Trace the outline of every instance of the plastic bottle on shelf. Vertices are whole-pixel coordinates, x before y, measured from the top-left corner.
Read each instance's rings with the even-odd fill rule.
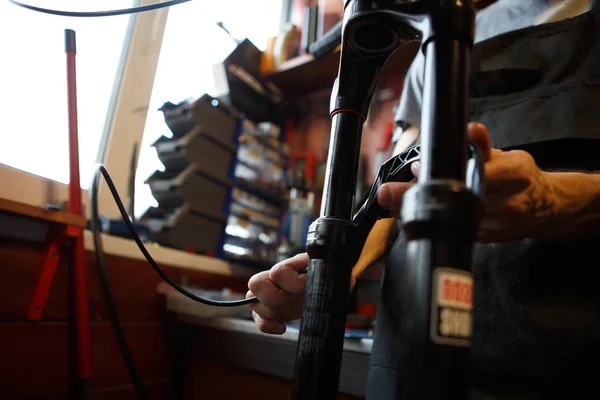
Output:
[[[275,35],[267,40],[267,45],[265,51],[261,53],[260,67],[260,71],[261,75],[265,75],[269,73],[274,70],[275,66],[274,61],[274,53],[275,45],[277,38]]]
[[[274,52],[274,64],[275,68],[279,68],[283,62],[295,57],[298,55],[301,41],[301,34],[296,25],[289,23],[285,24],[285,25],[275,41]]]

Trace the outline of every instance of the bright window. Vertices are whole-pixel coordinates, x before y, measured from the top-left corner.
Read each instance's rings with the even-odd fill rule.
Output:
[[[221,62],[236,46],[234,40],[215,24],[220,21],[238,39],[248,38],[261,50],[265,50],[268,37],[276,36],[279,31],[283,0],[223,0],[210,3],[204,0],[197,0],[170,8],[166,27],[142,142],[136,178],[136,200],[135,215],[140,216],[148,207],[157,205],[148,186],[143,183],[154,171],[164,169],[151,144],[162,135],[170,137],[171,133],[165,123],[161,112],[156,110],[166,102],[177,103],[187,99],[195,99],[206,93],[212,94],[214,90],[214,82],[212,72],[212,65]]]
[[[3,0],[0,3],[0,52],[2,59],[0,66],[0,140],[0,163],[21,170],[63,183],[69,182],[68,144],[68,126],[66,76],[66,61],[64,49],[64,29],[75,29],[77,44],[77,81],[79,129],[79,152],[82,188],[88,187],[99,150],[111,101],[129,21],[129,15],[97,18],[69,18],[44,14],[20,8]],[[80,11],[104,10],[131,7],[133,0],[99,0],[82,2],[77,0],[34,1],[28,0],[28,4],[63,10]]]

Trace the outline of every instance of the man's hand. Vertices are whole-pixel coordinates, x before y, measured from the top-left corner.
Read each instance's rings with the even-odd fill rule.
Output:
[[[481,124],[471,123],[468,127],[468,138],[482,150],[485,162],[486,188],[484,214],[477,240],[485,243],[515,240],[530,237],[551,236],[559,233],[553,228],[558,213],[557,198],[551,174],[540,170],[529,153],[522,151],[504,151],[492,149],[489,134],[486,127]],[[377,198],[381,206],[395,214],[399,214],[403,195],[412,184],[408,183],[387,183],[381,189]],[[418,164],[414,162],[412,170],[414,175],[418,176]]]
[[[551,184],[550,174],[539,169],[530,153],[521,150],[505,151],[492,149],[488,131],[486,127],[480,124],[469,124],[468,131],[469,139],[482,150],[485,159],[486,191],[484,199],[484,213],[477,240],[484,243],[495,242],[501,242],[533,237],[551,236],[555,233],[545,230],[551,227],[558,212],[554,190]]]
[[[306,284],[306,274],[301,272],[308,266],[309,258],[305,252],[275,265],[270,270],[261,272],[251,277],[248,284],[249,289],[245,298],[256,296],[259,302],[251,304],[252,314],[257,326],[262,332],[274,334],[283,334],[286,329],[285,322],[301,318]]]

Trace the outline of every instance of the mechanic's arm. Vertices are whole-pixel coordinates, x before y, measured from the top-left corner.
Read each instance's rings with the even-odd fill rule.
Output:
[[[471,140],[484,150],[485,157],[486,193],[484,214],[479,233],[479,242],[499,242],[529,238],[538,238],[576,240],[583,240],[594,237],[600,237],[600,174],[594,173],[560,172],[549,172],[540,170],[530,154],[521,150],[503,151],[491,148],[489,135],[486,127],[480,124],[470,124],[468,132]]]
[[[528,238],[540,238],[570,240],[583,240],[600,237],[600,173],[564,172],[549,172],[540,170],[530,154],[522,150],[504,151],[492,148],[488,130],[484,125],[477,123],[470,123],[468,127],[468,137],[483,151],[485,163],[486,191],[484,201],[484,212],[478,235],[478,241],[484,243],[503,242]],[[405,188],[403,184],[395,183],[388,183],[379,191],[379,203],[393,212],[398,212]]]
[[[541,187],[547,190],[531,190],[528,203],[529,207],[528,212],[541,217],[535,236],[542,237],[572,239],[577,240],[600,237],[600,173],[566,172],[542,172],[540,181]]]

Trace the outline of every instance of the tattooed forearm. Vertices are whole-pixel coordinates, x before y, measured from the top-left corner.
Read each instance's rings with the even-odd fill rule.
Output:
[[[575,238],[583,238],[600,237],[600,174],[572,172],[552,172],[543,174],[543,186],[547,196],[532,194],[532,199],[528,203],[532,216],[542,216],[553,222],[552,226],[563,236]]]
[[[525,194],[525,205],[526,207],[525,214],[532,218],[555,218],[558,212],[556,204],[557,204],[557,196],[561,198],[565,194],[560,190],[555,189],[544,177],[544,175],[541,175],[535,178],[537,181],[530,185]]]

